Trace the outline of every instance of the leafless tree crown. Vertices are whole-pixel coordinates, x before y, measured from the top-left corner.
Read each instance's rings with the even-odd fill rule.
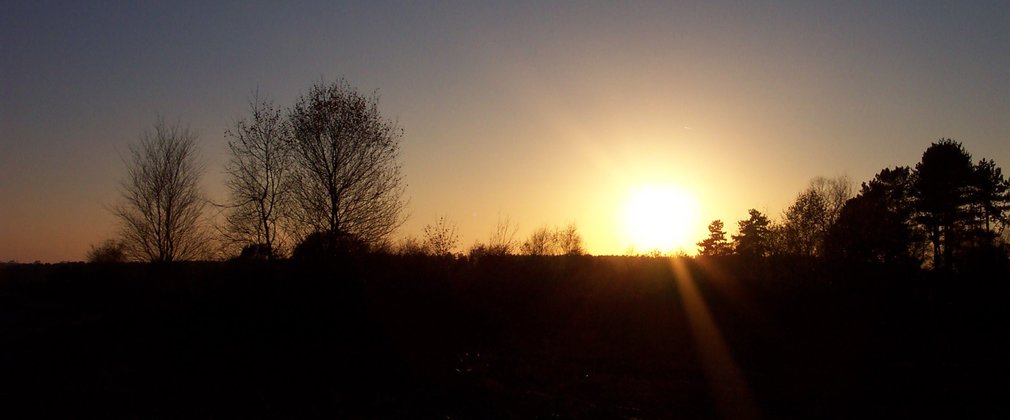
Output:
[[[289,126],[280,109],[257,95],[250,102],[250,118],[237,121],[232,129],[226,132],[231,158],[226,168],[227,175],[226,186],[229,192],[223,235],[226,242],[244,247],[255,246],[263,248],[265,258],[272,258],[283,254],[288,244],[283,230],[293,186],[292,169],[293,158]]]
[[[817,177],[811,180],[808,188],[801,192],[794,203],[784,212],[782,225],[777,227],[778,245],[776,251],[782,253],[812,256],[817,256],[822,254],[828,232],[839,216],[847,200],[852,198],[854,190],[853,182],[845,175],[834,178]]]
[[[518,248],[517,241],[515,237],[518,230],[518,226],[512,222],[509,217],[503,217],[499,216],[495,229],[491,234],[487,243],[476,242],[469,250],[468,253],[471,257],[480,256],[494,256],[513,255]]]
[[[128,175],[121,185],[123,202],[113,208],[113,212],[120,222],[122,238],[131,259],[158,262],[195,259],[203,256],[205,249],[205,239],[201,221],[206,202],[198,184],[204,170],[197,160],[196,136],[187,128],[167,124],[160,117],[151,130],[143,132],[139,143],[130,147],[130,154],[126,162]]]
[[[423,248],[426,254],[437,256],[450,256],[454,254],[459,242],[459,237],[455,223],[447,219],[446,216],[440,216],[438,220],[435,224],[428,224],[423,228],[424,236]]]
[[[585,253],[581,235],[578,231],[576,224],[572,223],[563,228],[556,228],[552,229],[546,226],[541,227],[533,231],[527,239],[520,247],[521,253],[527,255],[541,256],[560,255],[581,255]]]
[[[384,118],[379,111],[377,95],[363,96],[346,82],[342,80],[331,84],[318,84],[298,99],[290,114],[296,176],[294,200],[296,204],[296,220],[303,236],[311,231],[326,232],[334,239],[339,235],[349,234],[371,244],[381,241],[402,223],[404,185],[398,161],[399,144],[403,131],[393,122]]]

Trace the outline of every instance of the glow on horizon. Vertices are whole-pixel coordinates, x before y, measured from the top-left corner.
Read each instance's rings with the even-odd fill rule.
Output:
[[[362,92],[379,92],[381,112],[405,129],[401,157],[409,202],[408,219],[389,239],[422,236],[423,227],[443,215],[459,226],[459,253],[488,238],[501,216],[518,225],[515,241],[522,243],[536,228],[576,225],[590,254],[607,255],[660,251],[695,253],[710,221],[721,220],[729,237],[752,207],[776,220],[812,177],[846,174],[858,185],[885,167],[915,164],[929,143],[943,136],[958,139],[977,158],[994,159],[1003,169],[1010,165],[1010,118],[1009,90],[1010,2],[954,7],[926,3],[912,10],[900,3],[838,5],[834,2],[739,5],[706,2],[623,5],[606,3],[394,4],[288,6],[267,4],[236,8],[211,6],[195,9],[149,2],[126,5],[27,2],[4,12],[0,33],[6,53],[0,76],[6,89],[0,97],[0,261],[81,261],[91,245],[116,236],[116,219],[105,209],[119,201],[117,186],[124,172],[121,156],[158,114],[189,125],[199,136],[208,199],[224,202],[225,130],[246,113],[248,97],[254,90],[287,107],[315,81],[345,78]],[[680,187],[696,202],[697,220],[671,244],[640,243],[629,234],[624,215],[635,188]],[[251,28],[245,22],[272,22]]]
[[[699,204],[696,197],[686,190],[675,185],[646,185],[637,187],[631,190],[622,215],[622,225],[627,243],[638,252],[659,251],[665,253],[678,251],[687,252],[694,248],[695,240],[693,233],[700,220],[699,211]]]

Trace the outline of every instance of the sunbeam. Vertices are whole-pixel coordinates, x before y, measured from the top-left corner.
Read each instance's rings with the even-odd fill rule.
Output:
[[[705,301],[697,287],[694,279],[683,258],[671,258],[670,261],[686,315],[710,390],[721,416],[730,419],[759,419],[758,411],[742,372],[736,363]]]

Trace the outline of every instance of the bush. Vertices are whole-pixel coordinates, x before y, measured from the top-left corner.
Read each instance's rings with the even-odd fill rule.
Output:
[[[108,264],[111,263],[121,263],[126,261],[126,246],[122,241],[113,239],[107,239],[97,246],[93,245],[87,254],[87,262],[92,263]]]
[[[279,256],[275,250],[268,244],[261,243],[259,244],[250,244],[243,247],[240,254],[236,259],[243,260],[270,260],[279,258]]]
[[[370,252],[370,247],[366,242],[354,235],[342,232],[338,232],[335,236],[326,231],[318,231],[309,235],[300,243],[295,248],[292,254],[293,259],[311,260],[326,259],[343,255],[364,254]]]

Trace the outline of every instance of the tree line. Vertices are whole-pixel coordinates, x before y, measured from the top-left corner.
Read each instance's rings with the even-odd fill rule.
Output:
[[[833,179],[815,178],[775,222],[757,209],[750,209],[748,219],[738,221],[739,233],[727,239],[722,220],[715,220],[709,226],[709,237],[698,243],[700,255],[738,255],[755,256],[787,255],[826,258],[854,262],[925,266],[947,270],[966,268],[974,264],[1006,261],[1008,253],[1007,227],[1010,217],[1010,184],[994,161],[984,158],[976,162],[960,142],[945,138],[931,144],[914,167],[900,166],[881,170],[854,194],[851,182],[845,176]]]
[[[194,132],[160,118],[128,151],[126,176],[120,185],[122,200],[110,209],[120,224],[119,236],[90,250],[88,261],[105,262],[130,260],[160,262],[209,258],[218,244],[218,254],[260,259],[328,257],[335,254],[370,251],[447,256],[460,252],[456,226],[444,216],[424,227],[422,239],[408,237],[393,245],[388,238],[405,220],[405,185],[399,160],[399,146],[404,130],[379,112],[377,92],[362,94],[343,79],[331,83],[317,82],[290,107],[282,107],[256,94],[250,99],[248,113],[225,132],[230,159],[225,167],[227,198],[223,203],[209,203],[199,186],[205,169],[199,158]],[[954,269],[985,259],[1006,259],[1010,185],[995,162],[986,158],[975,162],[962,144],[950,138],[931,143],[916,165],[883,169],[856,192],[849,178],[814,178],[777,221],[752,208],[747,219],[738,222],[738,233],[728,238],[722,220],[712,221],[707,238],[698,243],[700,255],[797,256]],[[517,227],[507,218],[500,221],[487,241],[474,243],[466,252],[472,256],[523,254],[528,255],[578,255],[586,253],[577,226],[536,228],[524,242],[516,239]],[[208,207],[217,208],[221,217],[212,223],[208,217]]]
[[[581,234],[575,224],[571,223],[563,227],[552,227],[544,225],[533,230],[525,240],[521,241],[515,237],[519,227],[508,218],[499,219],[494,229],[486,241],[477,241],[466,250],[465,254],[472,258],[509,255],[546,256],[574,256],[586,254]],[[405,237],[398,243],[390,246],[384,251],[404,255],[414,255],[449,256],[460,255],[460,241],[456,225],[444,216],[440,216],[436,223],[426,225],[423,229],[423,238]]]
[[[119,222],[120,236],[91,249],[89,261],[134,260],[160,262],[206,258],[212,253],[211,243],[218,242],[246,257],[274,259],[295,251],[318,254],[371,246],[385,240],[405,219],[404,183],[398,158],[403,129],[380,113],[377,94],[364,95],[343,80],[332,83],[316,83],[291,106],[284,109],[256,94],[249,102],[249,115],[239,120],[225,133],[230,157],[225,170],[228,198],[224,203],[210,204],[198,185],[204,169],[197,155],[196,136],[188,129],[159,118],[152,129],[143,133],[126,158],[127,176],[121,183],[122,201],[110,209]],[[219,209],[223,219],[212,224],[206,215],[208,205]]]
[[[168,124],[162,117],[131,146],[126,160],[127,174],[121,185],[122,200],[110,209],[120,224],[119,238],[107,241],[88,252],[89,262],[139,261],[162,262],[208,258],[215,253],[211,244],[218,244],[218,255],[257,259],[328,257],[335,254],[373,251],[433,255],[454,255],[459,241],[455,225],[444,217],[425,227],[423,242],[410,237],[393,246],[388,238],[405,220],[404,182],[399,161],[399,146],[404,130],[380,113],[377,94],[364,95],[342,79],[332,83],[316,83],[290,107],[282,107],[257,94],[250,99],[248,113],[225,132],[230,159],[225,167],[227,199],[224,203],[209,203],[199,186],[205,169],[198,157],[195,133],[179,124]],[[562,229],[539,228],[521,247],[521,252],[532,255],[584,254],[582,239],[574,224]],[[468,252],[472,255],[507,255],[520,251],[515,225],[505,219],[486,243],[476,242]],[[221,217],[213,222],[207,217],[208,207],[217,208]]]

